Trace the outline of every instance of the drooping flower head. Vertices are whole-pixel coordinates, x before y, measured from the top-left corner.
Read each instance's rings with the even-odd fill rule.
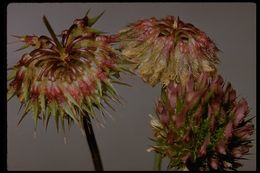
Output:
[[[52,35],[52,39],[47,36],[28,36],[19,37],[20,41],[25,43],[24,48],[30,46],[34,49],[29,53],[24,54],[17,64],[12,68],[8,79],[11,80],[8,87],[8,100],[16,95],[24,108],[24,113],[21,118],[21,121],[29,111],[33,111],[33,117],[36,124],[38,119],[46,120],[46,127],[51,115],[54,117],[58,128],[60,120],[64,129],[64,120],[73,121],[81,125],[82,116],[86,113],[94,117],[95,108],[102,111],[104,110],[104,103],[109,104],[109,99],[118,100],[118,96],[113,86],[114,81],[116,84],[119,73],[124,71],[125,61],[121,59],[120,54],[110,45],[113,39],[109,36],[104,35],[99,31],[91,27],[101,16],[102,14],[94,18],[90,18],[86,15],[84,18],[75,20],[73,24],[68,30],[64,30],[61,35],[62,37],[61,43],[55,36],[45,16],[44,21],[48,29]]]
[[[143,80],[153,86],[160,82],[166,86],[171,80],[173,80],[184,85],[191,74],[196,77],[203,72],[207,72],[213,74],[216,72],[216,66],[218,62],[218,58],[217,55],[218,49],[212,40],[203,32],[191,24],[189,23],[185,23],[173,16],[168,16],[160,20],[153,18],[141,20],[131,24],[126,28],[122,30],[118,33],[120,43],[122,51],[122,54],[126,56],[128,60],[133,62],[132,68],[137,74],[141,76]]]
[[[229,82],[224,89],[224,82],[221,76],[216,76],[210,79],[207,74],[201,74],[198,80],[194,80],[191,75],[185,88],[180,85],[172,81],[165,89],[161,97],[156,106],[156,110],[157,118],[153,117],[151,124],[154,134],[153,140],[157,143],[151,149],[165,157],[169,158],[169,168],[174,168],[181,169],[186,167],[190,170],[235,170],[241,166],[239,159],[249,152],[249,148],[252,147],[250,138],[254,131],[254,126],[250,119],[247,118],[249,111],[248,102],[244,99],[237,100],[236,92]]]

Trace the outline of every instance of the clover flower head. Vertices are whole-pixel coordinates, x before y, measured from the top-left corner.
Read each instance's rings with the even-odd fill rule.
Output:
[[[33,111],[33,116],[36,126],[38,119],[43,119],[47,127],[49,119],[52,115],[55,120],[58,129],[60,121],[64,129],[64,121],[75,122],[82,128],[81,119],[86,113],[92,117],[95,117],[95,109],[100,110],[103,114],[105,104],[109,104],[110,99],[117,101],[119,97],[112,83],[116,83],[120,75],[119,73],[125,71],[125,62],[121,57],[118,51],[112,47],[112,40],[110,36],[101,34],[102,32],[91,27],[101,16],[102,14],[96,17],[90,18],[86,15],[84,18],[75,20],[70,28],[62,32],[60,41],[55,37],[29,35],[23,36],[15,36],[26,45],[21,48],[32,47],[32,51],[24,54],[16,65],[12,68],[8,78],[10,80],[7,96],[9,101],[14,95],[18,97],[24,109],[20,122],[26,116],[29,111]],[[51,30],[48,21],[44,18],[45,23],[48,29]]]
[[[213,75],[216,73],[216,66],[219,61],[217,55],[218,49],[215,44],[205,33],[189,23],[185,23],[178,18],[171,16],[167,16],[167,17],[160,19],[153,18],[140,20],[127,26],[126,28],[119,31],[118,36],[122,53],[128,60],[132,62],[132,70],[136,72],[146,82],[153,86],[160,82],[166,86],[171,80],[173,80],[184,85],[191,74],[197,78],[202,72],[207,72]]]
[[[168,86],[164,88],[162,95],[156,106],[156,113],[157,117],[153,117],[151,124],[153,131],[155,144],[151,149],[165,157],[169,158],[170,162],[168,167],[180,169],[187,168],[190,170],[217,170],[221,171],[226,170],[236,170],[241,166],[240,159],[249,152],[252,140],[251,137],[254,132],[254,124],[251,122],[252,118],[248,119],[249,109],[247,101],[243,98],[238,100],[236,93],[229,82],[224,88],[224,81],[220,75],[211,77],[208,74],[202,73],[197,80],[190,76],[188,80],[186,87],[182,87],[181,84],[171,81]]]

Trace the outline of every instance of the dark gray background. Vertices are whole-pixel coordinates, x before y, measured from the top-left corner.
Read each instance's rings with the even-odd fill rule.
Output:
[[[231,82],[240,97],[245,97],[249,103],[252,115],[256,115],[256,5],[252,3],[33,3],[14,3],[8,5],[7,13],[7,42],[15,41],[11,34],[20,35],[30,34],[43,35],[49,35],[42,21],[42,15],[47,16],[56,33],[70,26],[75,18],[82,18],[87,10],[91,8],[90,16],[94,16],[105,10],[105,14],[94,27],[113,34],[129,23],[144,18],[155,17],[159,18],[169,15],[179,16],[181,20],[191,23],[207,33],[216,43],[221,50],[221,63],[218,68],[224,79]],[[148,114],[153,113],[155,100],[159,97],[159,86],[153,88],[147,85],[140,79],[134,76],[123,76],[123,80],[131,84],[132,88],[116,86],[121,96],[126,100],[125,105],[116,105],[117,112],[112,112],[114,119],[108,118],[104,129],[95,125],[95,131],[103,161],[105,170],[152,170],[153,154],[145,151],[152,144],[149,139],[151,132],[149,125],[150,118]],[[68,145],[63,144],[63,133],[57,134],[54,122],[50,122],[47,132],[43,129],[42,123],[38,123],[37,138],[33,138],[33,120],[29,115],[18,128],[17,126],[18,118],[17,114],[19,107],[18,99],[12,99],[8,104],[8,170],[93,170],[90,153],[85,140],[79,129],[75,124],[67,134]],[[22,44],[7,44],[8,67],[15,64],[26,51],[14,52]],[[240,170],[256,170],[256,149],[254,144],[249,160],[243,162],[244,166]]]

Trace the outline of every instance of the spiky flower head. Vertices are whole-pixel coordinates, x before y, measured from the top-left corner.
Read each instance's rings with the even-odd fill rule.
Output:
[[[198,81],[190,77],[185,88],[172,81],[164,91],[156,107],[156,111],[157,117],[153,117],[151,124],[154,134],[155,145],[150,149],[170,159],[168,167],[180,169],[187,168],[190,170],[234,170],[241,166],[238,159],[242,159],[242,156],[248,153],[251,146],[251,140],[250,138],[254,131],[254,126],[251,121],[251,119],[247,119],[249,111],[248,104],[245,99],[238,100],[235,91],[229,82],[224,89],[224,83],[221,76],[217,76],[213,78],[209,78],[207,74],[201,74]]]
[[[36,126],[38,119],[43,119],[46,123],[46,128],[51,115],[55,118],[57,129],[59,125],[60,120],[64,129],[64,120],[68,120],[68,122],[75,122],[82,127],[81,124],[82,117],[86,113],[94,118],[95,107],[98,110],[104,111],[104,103],[109,104],[109,99],[117,101],[119,97],[113,86],[119,77],[119,73],[125,71],[125,62],[121,58],[119,52],[112,48],[111,43],[113,39],[109,36],[104,35],[99,31],[91,27],[101,16],[102,14],[94,18],[90,18],[86,15],[84,18],[75,20],[73,24],[69,29],[62,32],[62,40],[60,43],[55,35],[46,17],[43,18],[46,25],[53,38],[46,36],[31,36],[29,35],[18,38],[26,44],[23,48],[30,46],[34,49],[29,53],[24,54],[17,64],[12,68],[8,79],[11,80],[8,87],[8,100],[16,95],[24,108],[24,112],[19,123],[26,116],[29,111],[33,111],[33,116]]]
[[[122,30],[118,33],[122,51],[122,54],[126,56],[128,60],[133,62],[132,68],[137,74],[141,76],[143,80],[153,86],[160,82],[166,86],[171,80],[173,80],[179,83],[185,84],[190,74],[196,77],[198,77],[200,73],[205,72],[213,74],[216,72],[216,66],[218,62],[218,58],[217,55],[218,49],[212,40],[203,32],[191,24],[189,23],[185,23],[173,16],[167,16],[167,17],[160,19],[153,18],[141,20],[131,24],[126,28]]]

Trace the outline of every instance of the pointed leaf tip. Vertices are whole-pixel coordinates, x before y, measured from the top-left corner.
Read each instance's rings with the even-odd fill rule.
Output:
[[[10,36],[20,39],[24,37],[23,36],[13,35]]]
[[[102,13],[95,17],[89,19],[88,22],[88,26],[90,26],[90,27],[96,23],[101,17],[104,13],[105,11],[102,12]]]
[[[50,24],[46,16],[44,14],[43,16],[43,22],[45,25],[47,29],[51,35],[51,36],[57,47],[59,51],[62,49],[62,45],[61,44],[57,38],[55,33]]]
[[[15,52],[28,48],[30,45],[25,45],[19,48],[20,49],[15,50]]]
[[[16,91],[15,89],[11,88],[10,88],[7,93],[7,101],[8,101],[15,95]]]
[[[85,15],[85,17],[87,17],[90,11],[90,9],[88,9]]]

